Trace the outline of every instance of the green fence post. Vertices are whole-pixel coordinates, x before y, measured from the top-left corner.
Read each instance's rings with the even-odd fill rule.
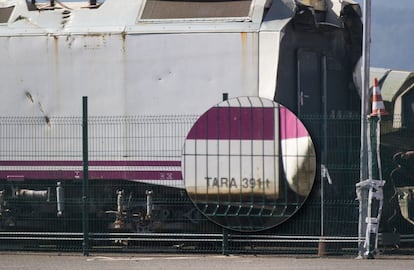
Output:
[[[222,247],[222,254],[224,255],[228,255],[228,232],[227,228],[224,228],[223,226],[223,230]]]
[[[377,154],[378,156],[377,141],[377,128],[379,120],[378,117],[374,116],[369,118],[370,129],[370,133],[371,151],[369,154],[372,161],[371,164],[371,170],[372,170],[371,174],[372,174],[370,179],[380,179],[380,174],[378,168],[379,164],[378,163]]]
[[[83,244],[82,242],[83,253],[84,257],[89,255],[89,230],[88,226],[89,221],[88,212],[88,125],[87,98],[85,95],[83,98],[83,105],[82,138],[83,160],[83,171],[82,194],[82,203],[83,209],[82,214],[83,236]]]

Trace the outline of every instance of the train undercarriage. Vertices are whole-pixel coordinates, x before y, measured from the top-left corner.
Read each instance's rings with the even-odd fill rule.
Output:
[[[31,184],[27,181],[23,182],[5,182],[0,185],[0,230],[9,231],[23,230],[28,231],[52,231],[81,232],[83,224],[83,208],[88,209],[89,228],[91,232],[190,232],[196,230],[199,224],[206,221],[187,197],[185,190],[165,187],[160,187],[153,185],[123,181],[102,181],[96,180],[91,182],[88,188],[90,192],[86,198],[86,202],[82,192],[82,182],[78,181],[43,181],[39,184]]]

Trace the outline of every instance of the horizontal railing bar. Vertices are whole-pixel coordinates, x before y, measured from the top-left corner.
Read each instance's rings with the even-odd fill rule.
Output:
[[[213,241],[222,241],[222,234],[187,234],[145,233],[91,233],[88,238],[93,241],[113,241],[117,240],[132,241],[170,241],[175,240],[187,242],[194,241],[204,242]],[[308,242],[357,242],[365,240],[357,237],[320,236],[295,236],[249,235],[238,235],[228,234],[228,240],[234,242]],[[5,240],[57,240],[61,241],[82,240],[84,234],[80,233],[34,232],[0,232],[0,239]]]

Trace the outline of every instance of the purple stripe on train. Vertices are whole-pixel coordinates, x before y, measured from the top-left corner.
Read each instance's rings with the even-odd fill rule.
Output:
[[[274,140],[275,125],[274,112],[275,108],[261,108],[227,107],[214,107],[200,117],[188,134],[187,139],[223,140]],[[280,115],[280,136],[281,140],[295,138],[308,137],[309,135],[305,127],[295,114],[280,105],[279,109]]]
[[[96,171],[90,170],[88,173],[88,179],[93,180],[168,180],[182,180],[182,175],[181,171],[109,171],[111,170]],[[64,170],[9,170],[7,171],[0,171],[0,179],[6,179],[10,181],[37,180],[62,180],[81,179],[83,175],[82,171]]]
[[[289,110],[281,106],[279,111],[280,113],[280,136],[281,140],[291,139],[296,138],[309,137],[309,134],[307,130],[300,120],[296,117],[296,115]]]
[[[161,166],[181,166],[181,161],[133,161],[111,160],[106,160],[100,161],[92,160],[88,162],[88,166],[146,166],[150,167]],[[0,161],[0,166],[82,166],[82,161],[72,160],[59,161],[53,160],[9,160],[5,161]]]
[[[274,126],[275,122],[274,117],[274,108],[237,107],[213,107],[199,118],[188,134],[187,139],[224,140],[274,140],[275,136],[274,135],[275,130]]]

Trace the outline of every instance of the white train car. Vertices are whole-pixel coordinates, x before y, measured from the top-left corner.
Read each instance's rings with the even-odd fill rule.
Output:
[[[0,117],[0,205],[2,227],[16,227],[20,209],[6,206],[20,199],[37,197],[49,200],[53,184],[80,180],[82,175],[82,159],[81,124],[75,120],[73,125],[64,124],[70,119],[82,116],[82,97],[88,96],[88,115],[95,119],[107,119],[90,132],[90,179],[107,180],[107,184],[93,191],[104,196],[118,196],[117,227],[124,220],[124,212],[131,216],[143,218],[147,214],[136,212],[139,207],[125,207],[122,197],[126,182],[142,183],[181,190],[185,188],[181,168],[181,155],[186,136],[199,116],[221,101],[225,94],[228,98],[257,97],[278,102],[300,117],[304,115],[350,115],[358,111],[358,95],[351,75],[361,53],[361,26],[359,4],[349,0],[230,0],[204,1],[134,0],[106,0],[101,3],[91,2],[41,2],[21,0],[0,0],[0,78],[1,82]],[[314,140],[317,155],[321,151],[320,124],[306,126]],[[302,188],[293,180],[289,184],[299,197],[305,197],[310,192],[309,183]],[[94,205],[95,213],[111,212],[108,206]],[[28,183],[42,183],[43,189],[29,187]],[[170,216],[172,209],[164,209],[163,216]],[[314,182],[313,176],[302,181]],[[139,231],[142,225],[133,224]],[[103,140],[101,134],[110,134]]]

